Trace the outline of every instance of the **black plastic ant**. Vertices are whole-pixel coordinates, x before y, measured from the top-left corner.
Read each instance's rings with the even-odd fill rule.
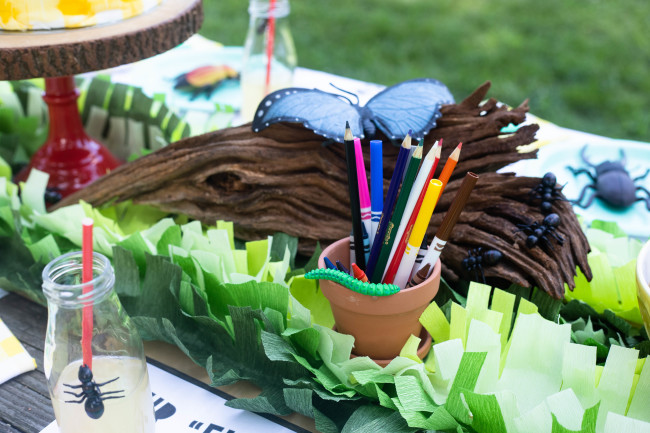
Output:
[[[540,241],[544,241],[551,249],[554,249],[552,244],[549,239],[550,235],[561,245],[564,243],[564,238],[555,232],[556,228],[560,225],[561,219],[559,215],[554,213],[550,213],[543,219],[542,223],[535,222],[531,224],[517,224],[520,230],[531,234],[526,238],[526,245],[528,248],[532,248],[538,245]]]
[[[582,190],[578,199],[572,201],[575,205],[585,208],[589,207],[596,196],[609,205],[616,208],[626,208],[638,201],[645,201],[647,209],[650,210],[650,192],[642,186],[638,186],[634,183],[643,179],[650,174],[650,168],[642,175],[632,178],[625,168],[625,152],[620,148],[620,161],[605,161],[597,165],[593,164],[585,156],[587,145],[581,149],[580,156],[584,163],[595,170],[595,174],[584,168],[576,169],[571,167],[567,167],[574,175],[583,174],[587,174],[593,183],[585,186]],[[595,194],[590,197],[584,205],[581,203],[588,189],[595,189]],[[648,196],[642,197],[636,196],[637,191],[643,192]]]
[[[539,185],[538,185],[529,192],[529,200],[533,200],[537,199],[541,200],[540,208],[543,214],[547,214],[551,211],[552,203],[556,200],[568,201],[562,194],[562,190],[565,186],[558,186],[556,176],[551,172],[547,172],[543,177]]]
[[[484,251],[482,247],[477,248],[468,251],[468,255],[461,263],[464,269],[469,272],[473,270],[477,281],[478,281],[479,272],[484,284],[487,284],[483,270],[483,266],[494,266],[504,257],[500,251],[492,249]]]
[[[81,388],[82,393],[76,393],[69,391],[63,391],[81,399],[66,401],[66,403],[75,403],[82,404],[85,400],[85,411],[90,418],[97,419],[103,415],[104,411],[104,406],[103,401],[109,399],[115,399],[124,397],[124,395],[106,397],[106,395],[124,392],[123,390],[104,392],[100,391],[100,387],[115,381],[120,378],[118,377],[103,383],[98,384],[93,381],[93,374],[90,368],[85,364],[79,367],[78,378],[82,385],[73,385],[65,384],[63,385],[73,389],[77,389]]]
[[[59,188],[55,187],[47,187],[44,194],[44,199],[46,203],[46,204],[50,205],[55,204],[62,200],[62,195]]]

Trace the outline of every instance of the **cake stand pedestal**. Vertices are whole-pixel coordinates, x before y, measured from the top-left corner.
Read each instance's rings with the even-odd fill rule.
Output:
[[[50,129],[46,142],[33,156],[29,164],[15,176],[15,181],[25,181],[33,167],[50,174],[48,187],[54,195],[64,197],[83,188],[121,163],[101,144],[89,137],[84,131],[77,106],[78,93],[74,84],[73,74],[105,69],[147,58],[173,48],[198,31],[203,19],[201,0],[169,0],[149,12],[118,23],[77,29],[54,31],[0,32],[0,80],[14,80],[41,77],[45,77],[45,92],[43,98],[49,107]]]

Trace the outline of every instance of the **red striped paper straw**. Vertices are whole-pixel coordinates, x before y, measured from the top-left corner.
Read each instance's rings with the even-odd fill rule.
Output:
[[[92,284],[87,284],[93,280],[93,226],[94,222],[92,218],[84,218],[82,221],[82,281],[83,285],[82,292],[84,295],[90,292],[93,288]],[[93,306],[92,301],[85,303],[82,312],[82,336],[81,343],[82,347],[83,363],[92,369],[92,346],[93,324]]]
[[[267,42],[266,50],[267,60],[266,70],[265,89],[265,96],[269,94],[270,90],[271,78],[271,64],[273,55],[274,47],[275,25],[275,4],[276,0],[270,0],[269,11],[268,25]]]

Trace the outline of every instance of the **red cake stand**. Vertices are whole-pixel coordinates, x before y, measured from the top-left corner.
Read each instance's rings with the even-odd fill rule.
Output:
[[[50,125],[48,137],[44,144],[33,156],[29,164],[15,176],[15,181],[25,181],[33,167],[50,174],[48,187],[64,197],[86,186],[121,163],[100,143],[89,137],[84,131],[77,105],[78,94],[74,82],[73,74],[105,69],[147,58],[173,48],[198,31],[203,19],[201,0],[169,0],[147,13],[118,23],[85,28],[56,31],[0,32],[0,80],[14,80],[41,77],[45,77],[45,91],[43,98],[48,106]]]

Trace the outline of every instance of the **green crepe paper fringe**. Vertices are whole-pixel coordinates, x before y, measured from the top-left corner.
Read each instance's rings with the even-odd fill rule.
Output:
[[[471,283],[465,307],[450,300],[446,314],[434,301],[420,319],[436,342],[424,362],[415,355],[420,340],[412,335],[400,355],[383,369],[366,357],[350,358],[354,338],[334,332],[326,319],[314,324],[313,313],[293,296],[297,281],[313,284],[306,291],[318,291],[314,282],[291,274],[293,241],[280,236],[246,244],[246,250],[233,250],[232,225],[223,221],[208,229],[193,221],[180,224],[139,207],[132,215],[127,207],[99,211],[83,203],[45,214],[42,194],[48,178],[37,172],[22,187],[22,197],[18,199],[16,186],[0,177],[0,249],[0,285],[39,297],[40,271],[45,263],[57,255],[80,247],[80,219],[87,215],[95,218],[95,249],[111,256],[116,273],[116,290],[144,338],[174,343],[199,365],[205,366],[214,385],[223,385],[247,378],[262,387],[262,395],[252,399],[237,399],[227,403],[233,407],[278,414],[296,411],[314,418],[319,432],[413,432],[418,431],[471,432],[650,432],[650,364],[636,350],[612,345],[604,366],[596,365],[596,347],[571,343],[571,326],[546,320],[537,313],[537,305],[510,293]]]
[[[602,314],[607,310],[639,327],[643,324],[639,309],[638,300],[636,294],[636,284],[635,275],[636,259],[643,245],[638,240],[628,237],[616,223],[594,220],[589,228],[583,227],[591,248],[588,259],[593,275],[592,281],[588,282],[582,272],[578,269],[575,279],[576,287],[572,290],[565,286],[565,297],[566,301],[579,300],[589,304],[597,313]]]

